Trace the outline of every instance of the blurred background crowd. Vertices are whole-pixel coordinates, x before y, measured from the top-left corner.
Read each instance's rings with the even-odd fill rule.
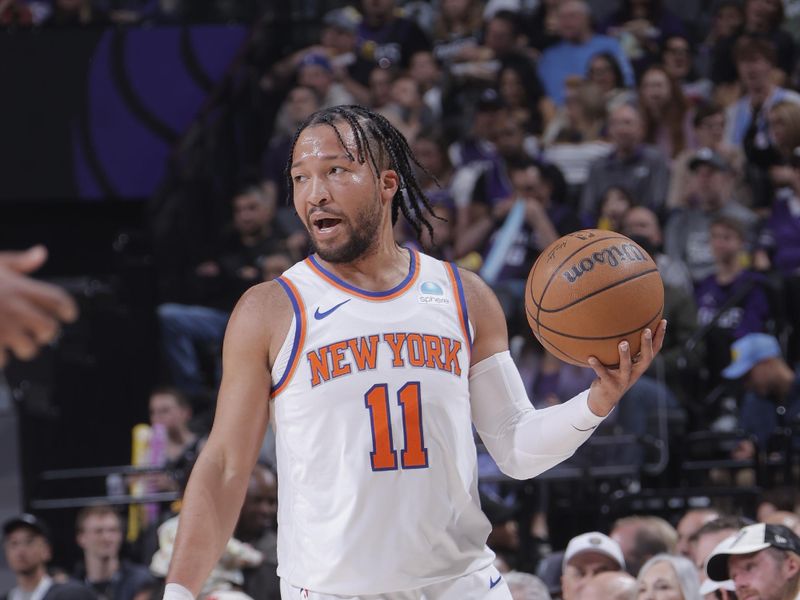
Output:
[[[115,600],[146,600],[164,575],[182,487],[210,427],[220,372],[220,346],[230,310],[245,288],[279,275],[308,252],[307,237],[287,198],[285,168],[295,129],[315,110],[339,104],[361,104],[381,113],[404,134],[419,162],[418,175],[439,219],[420,239],[399,219],[396,240],[480,273],[498,294],[508,322],[512,351],[537,408],[563,402],[591,383],[593,371],[561,363],[538,344],[528,329],[523,302],[524,279],[541,251],[559,236],[588,227],[631,236],[655,258],[664,283],[668,333],[663,352],[592,439],[571,460],[531,482],[509,482],[483,451],[479,456],[482,501],[495,527],[490,541],[505,569],[538,574],[555,597],[572,559],[594,544],[578,535],[590,531],[612,568],[642,578],[639,568],[658,554],[676,576],[694,568],[692,587],[705,578],[699,531],[729,533],[755,521],[797,526],[800,442],[800,7],[796,0],[306,0],[286,6],[260,0],[0,0],[0,45],[17,57],[0,68],[14,93],[0,105],[9,133],[0,145],[5,169],[0,201],[4,250],[40,241],[52,249],[43,275],[73,292],[83,316],[35,361],[8,365],[0,395],[19,435],[19,508],[35,511],[3,532],[7,541],[18,529],[42,540],[41,563],[53,562],[55,579],[75,576],[96,595]],[[215,574],[216,592],[243,589],[256,600],[274,592],[275,473],[273,437],[268,433],[228,558]],[[564,600],[579,597],[565,582]],[[149,502],[127,507],[133,495]],[[581,565],[580,579],[595,574]]]

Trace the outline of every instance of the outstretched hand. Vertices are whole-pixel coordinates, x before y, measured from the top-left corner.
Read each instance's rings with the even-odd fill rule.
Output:
[[[35,280],[27,276],[42,266],[48,257],[44,246],[34,246],[26,251],[18,252],[0,252],[0,368],[5,364],[9,351],[21,359],[31,359],[41,346],[51,342],[57,335],[62,322],[72,322],[77,318],[78,310],[74,300],[63,290],[51,284]]]
[[[597,377],[591,385],[588,402],[589,406],[593,413],[599,416],[605,416],[617,405],[621,398],[648,368],[662,347],[665,335],[667,322],[662,318],[654,334],[648,327],[641,333],[641,351],[635,358],[631,356],[630,346],[626,340],[619,344],[619,366],[615,369],[607,368],[595,357],[589,357],[589,365],[594,371]]]

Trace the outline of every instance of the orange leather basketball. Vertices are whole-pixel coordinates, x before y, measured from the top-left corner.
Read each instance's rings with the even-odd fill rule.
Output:
[[[594,356],[607,366],[617,366],[619,361],[618,343],[628,339],[633,357],[640,351],[641,332],[648,327],[654,332],[662,316],[664,301],[663,284],[655,263],[648,253],[637,244],[621,234],[600,230],[582,230],[565,236],[554,242],[542,252],[532,268],[527,281],[525,302],[528,321],[535,335],[547,350],[566,362],[588,367],[588,357]]]

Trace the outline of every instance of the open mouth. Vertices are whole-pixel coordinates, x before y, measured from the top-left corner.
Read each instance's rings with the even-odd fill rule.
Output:
[[[332,230],[335,226],[339,224],[342,220],[338,218],[325,216],[326,217],[322,217],[314,218],[312,222],[314,229],[321,233],[326,233]]]

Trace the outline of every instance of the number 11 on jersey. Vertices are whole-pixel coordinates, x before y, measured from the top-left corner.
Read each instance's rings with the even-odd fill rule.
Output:
[[[397,455],[394,445],[391,424],[389,394],[387,384],[376,384],[365,393],[365,406],[369,410],[373,441],[373,450],[370,454],[372,470],[377,471],[396,470],[398,466]],[[403,434],[404,446],[401,452],[401,467],[405,469],[428,468],[428,454],[424,444],[422,422],[421,387],[419,382],[408,382],[397,391],[397,403],[402,411]]]

